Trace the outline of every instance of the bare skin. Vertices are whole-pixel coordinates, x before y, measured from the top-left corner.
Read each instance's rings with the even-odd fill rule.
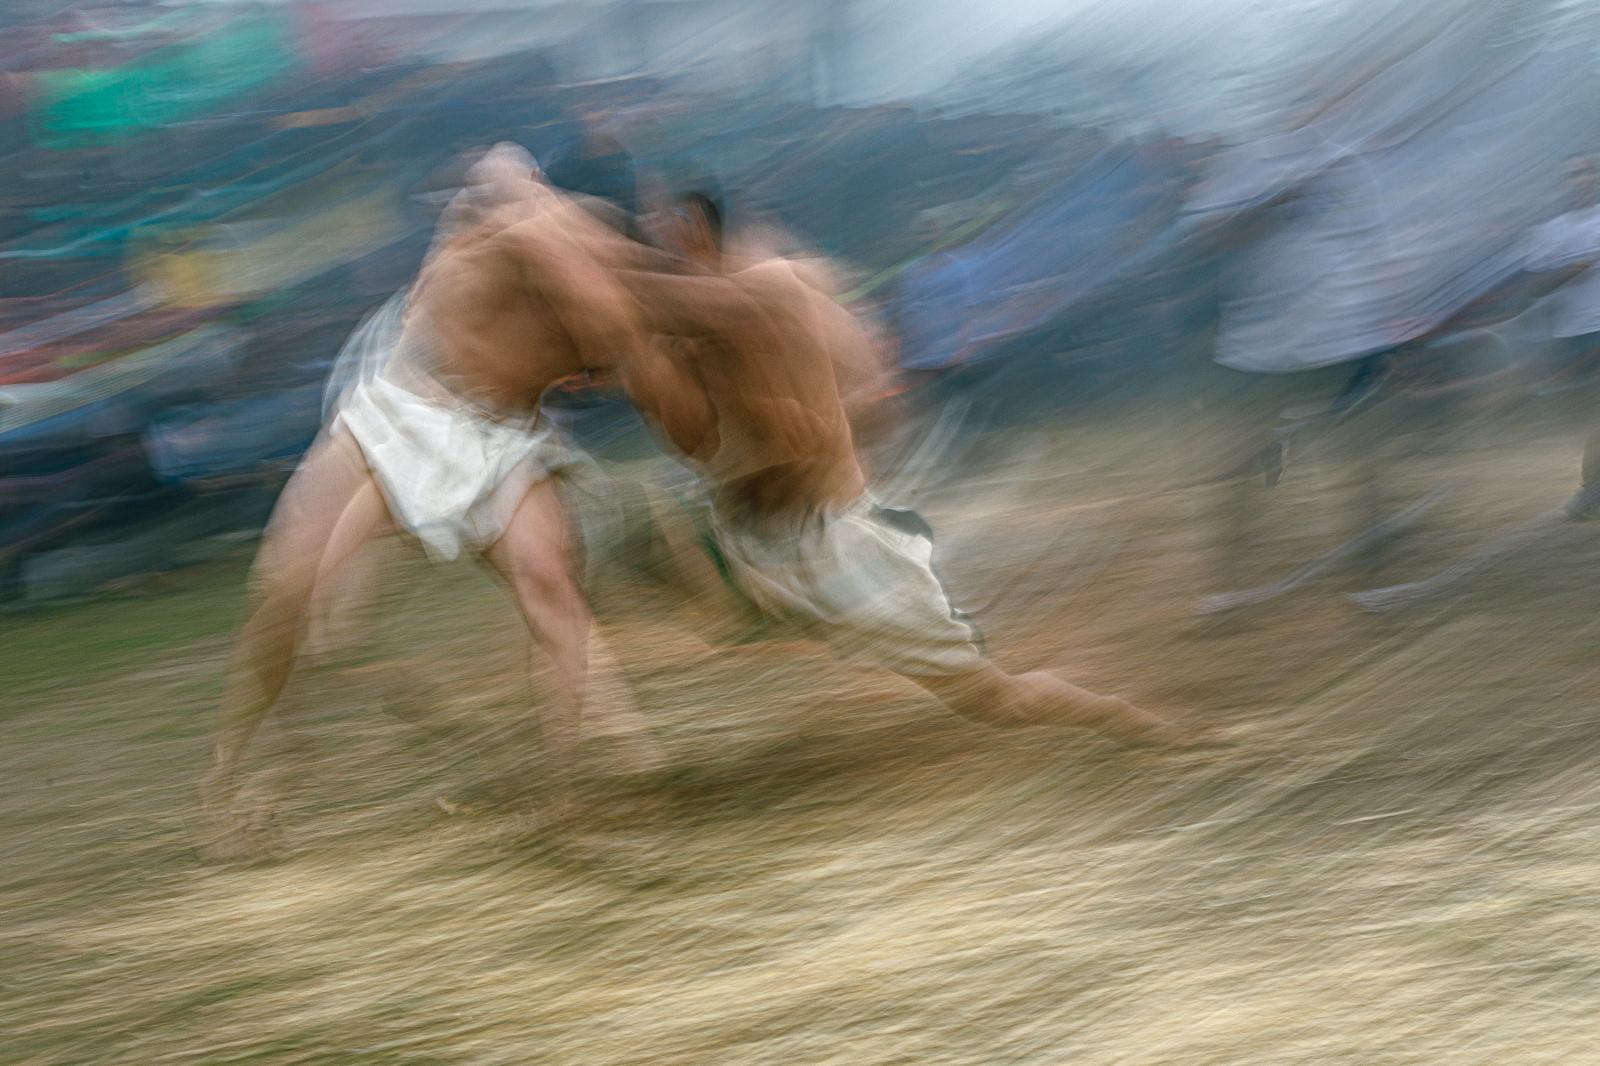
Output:
[[[780,528],[798,518],[846,506],[862,495],[867,484],[852,431],[883,395],[884,360],[874,338],[809,275],[782,259],[723,255],[702,213],[686,212],[679,249],[714,277],[733,283],[735,295],[708,285],[705,278],[622,272],[652,329],[695,336],[692,342],[656,346],[622,368],[623,387],[661,433],[713,481],[719,504]],[[1044,671],[1012,676],[986,660],[969,672],[951,676],[906,675],[961,715],[996,728],[1088,728],[1125,743],[1184,746],[1201,741],[1202,735],[1118,698],[1095,694]]]
[[[425,328],[437,354],[439,376],[453,387],[509,412],[534,410],[549,385],[643,345],[632,301],[585,246],[620,240],[567,201],[526,174],[496,174],[491,206],[455,211],[412,292],[405,329]],[[283,690],[306,638],[318,590],[331,586],[365,543],[395,528],[388,506],[354,439],[336,423],[312,448],[279,499],[253,570],[253,606],[229,660],[213,765],[202,780],[202,850],[210,859],[250,858],[259,849],[250,820],[235,813],[240,770],[253,738]],[[560,500],[553,484],[545,480],[528,489],[501,537],[482,554],[510,590],[537,646],[551,659],[558,682],[556,697],[538,722],[544,739],[546,778],[558,816],[571,806],[570,776],[584,696],[590,614],[573,573]]]

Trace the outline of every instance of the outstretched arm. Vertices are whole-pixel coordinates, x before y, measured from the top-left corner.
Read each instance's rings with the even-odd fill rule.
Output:
[[[737,284],[724,277],[702,274],[688,275],[658,272],[651,270],[618,269],[613,272],[617,281],[636,299],[646,329],[656,333],[692,336],[740,334],[764,325],[765,319],[757,306]]]
[[[506,232],[507,245],[529,298],[541,300],[575,347],[585,368],[609,367],[644,345],[645,334],[634,303],[583,243],[573,239],[555,227],[524,224]]]

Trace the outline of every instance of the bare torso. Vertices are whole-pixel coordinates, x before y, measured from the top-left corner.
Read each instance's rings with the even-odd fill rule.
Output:
[[[760,519],[782,519],[847,505],[866,489],[846,406],[870,391],[881,369],[874,340],[856,319],[785,259],[746,259],[711,283],[722,300],[732,293],[743,313],[721,317],[697,307],[696,280],[653,275],[656,306],[668,321],[694,324],[694,328],[650,327],[677,337],[652,343],[646,328],[652,317],[610,268],[629,255],[626,241],[548,187],[533,186],[517,201],[440,241],[412,292],[405,329],[434,354],[432,372],[452,388],[510,412],[534,410],[542,393],[555,382],[587,370],[608,370],[619,358],[666,373],[626,374],[630,393],[645,411],[675,410],[671,418],[657,418],[673,442],[716,483],[720,504]]]
[[[528,202],[499,212],[445,240],[429,259],[411,293],[405,328],[433,357],[432,371],[448,386],[510,412],[535,409],[543,392],[553,383],[588,369],[601,369],[643,340],[630,298],[598,263],[589,244],[620,239],[548,190],[541,190]]]
[[[646,411],[672,409],[675,417],[662,427],[716,485],[719,506],[759,521],[783,521],[844,506],[861,495],[866,485],[842,394],[871,374],[873,340],[852,315],[803,280],[783,259],[772,259],[723,275],[757,312],[689,340],[656,347],[650,356],[668,365],[668,372],[630,376],[635,399]]]

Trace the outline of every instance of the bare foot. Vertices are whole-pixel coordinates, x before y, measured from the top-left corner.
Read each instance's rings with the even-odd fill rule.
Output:
[[[249,816],[242,816],[234,808],[235,797],[228,783],[213,770],[203,778],[199,787],[200,807],[197,825],[192,829],[196,847],[203,862],[208,864],[229,865],[250,864],[268,861],[276,857],[270,834],[271,810],[260,803]]]

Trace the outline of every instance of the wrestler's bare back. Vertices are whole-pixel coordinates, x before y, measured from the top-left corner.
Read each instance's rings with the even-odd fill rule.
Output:
[[[706,331],[706,308],[719,298],[703,279],[632,275],[629,285],[648,308],[665,303],[666,311],[645,313],[664,332],[688,331],[626,366],[623,379],[633,399],[678,447],[715,481],[721,499],[757,516],[783,516],[848,504],[866,488],[840,384],[848,370],[854,387],[869,364],[871,339],[849,313],[802,280],[783,259],[773,259],[722,275],[718,281],[732,284],[745,308]]]

